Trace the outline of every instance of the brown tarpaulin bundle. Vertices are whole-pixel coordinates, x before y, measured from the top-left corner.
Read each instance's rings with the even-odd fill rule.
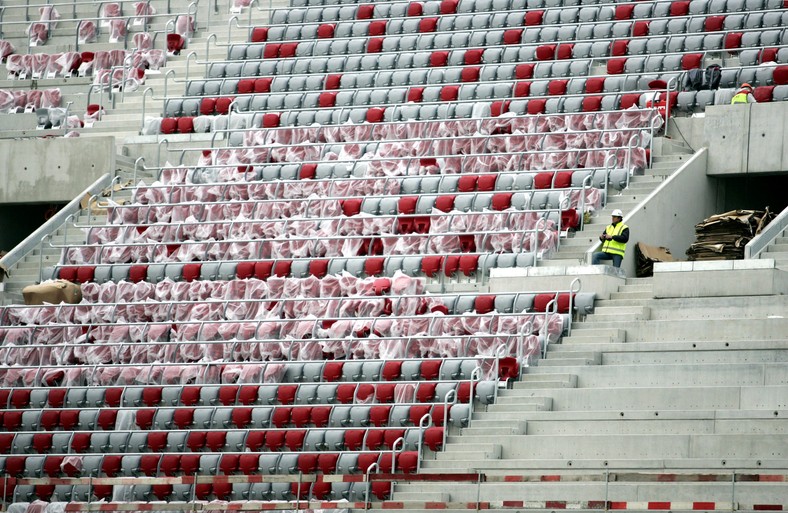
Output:
[[[696,236],[696,242],[690,246],[686,253],[690,260],[720,260],[743,259],[744,247],[775,217],[767,207],[765,211],[745,210],[735,210],[709,217],[695,226]]]

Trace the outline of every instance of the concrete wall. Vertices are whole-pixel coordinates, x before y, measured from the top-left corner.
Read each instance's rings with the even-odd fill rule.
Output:
[[[707,146],[705,135],[705,116],[680,117],[671,117],[666,135],[672,139],[679,142],[683,142],[688,145],[694,150]]]
[[[740,105],[723,105],[707,107],[705,115],[704,140],[709,149],[708,166],[708,174],[712,176],[726,176],[742,174],[767,173],[778,173],[788,171],[788,108],[788,101],[771,103]]]
[[[783,295],[788,293],[788,272],[776,268],[774,259],[751,259],[747,260],[733,260],[657,263],[654,267],[654,293],[656,298],[682,298],[742,296],[764,296]]]
[[[115,140],[113,136],[101,137],[13,140],[0,140],[0,202],[9,204],[18,203],[67,202],[73,199],[88,186],[105,173],[113,171],[115,164]]]
[[[654,246],[667,247],[677,260],[686,260],[685,252],[695,240],[694,225],[704,219],[718,212],[718,180],[709,177],[706,173],[707,150],[704,148],[694,155],[683,167],[664,182],[626,216],[624,221],[630,228],[630,239],[624,262],[622,266],[628,276],[635,276],[635,245],[639,242]],[[590,253],[586,259],[590,263]]]

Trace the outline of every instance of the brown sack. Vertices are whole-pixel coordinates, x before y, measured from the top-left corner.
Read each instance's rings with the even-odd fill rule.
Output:
[[[81,286],[65,280],[56,280],[54,281],[49,281],[36,285],[32,285],[25,287],[22,292],[26,306],[27,305],[55,304],[64,303],[77,304],[81,302],[82,298]]]

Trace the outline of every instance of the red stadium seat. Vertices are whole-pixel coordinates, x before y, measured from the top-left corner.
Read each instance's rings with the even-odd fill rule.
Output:
[[[334,92],[324,92],[319,95],[318,102],[318,106],[321,108],[325,108],[334,107],[336,99],[338,93]]]
[[[367,430],[355,429],[345,430],[344,439],[345,450],[352,451],[358,451],[362,449]]]
[[[706,32],[713,32],[720,31],[724,29],[725,16],[707,16],[704,21],[704,28]]]
[[[379,53],[383,51],[383,44],[384,38],[380,37],[371,37],[367,42],[367,53]]]
[[[537,47],[536,52],[536,59],[540,61],[553,60],[555,57],[556,44],[549,44],[547,45],[541,45]]]
[[[601,110],[602,100],[602,96],[587,96],[583,98],[582,104],[582,108],[584,112],[593,112]]]
[[[263,42],[267,41],[268,27],[255,27],[252,31],[251,42],[256,43]]]
[[[670,4],[670,16],[686,16],[689,12],[690,0],[683,0],[681,1],[672,1]]]
[[[276,113],[266,113],[263,117],[263,128],[274,128],[279,126],[280,120],[280,115]]]
[[[322,39],[333,38],[334,36],[336,25],[332,23],[324,23],[319,26],[317,32],[317,38]]]
[[[286,432],[285,439],[285,446],[292,452],[299,451],[303,448],[304,439],[306,435],[306,430],[300,429],[291,429]]]
[[[574,44],[570,43],[563,43],[558,46],[556,54],[556,59],[560,60],[571,59],[573,58],[573,54]]]
[[[643,37],[648,35],[650,22],[649,20],[639,20],[634,22],[632,30],[632,37]]]
[[[634,3],[628,3],[626,4],[622,4],[616,5],[615,10],[615,20],[627,20],[632,18],[633,13],[635,5]]]
[[[469,49],[465,51],[464,58],[464,65],[477,65],[482,64],[482,62],[484,51],[483,49]]]
[[[566,94],[567,87],[568,83],[568,79],[560,79],[558,80],[551,80],[548,85],[548,94],[554,96],[558,95],[559,96]]]
[[[364,444],[366,450],[379,450],[383,447],[385,430],[381,429],[371,429],[367,431]]]
[[[543,98],[537,98],[528,102],[528,106],[526,107],[526,111],[532,115],[540,114],[544,114],[545,106],[548,102]]]
[[[526,13],[524,17],[524,24],[527,26],[532,26],[541,25],[543,20],[544,11],[540,10],[531,10]]]
[[[384,36],[386,33],[386,28],[387,22],[384,20],[377,20],[370,23],[368,31],[368,36]]]
[[[456,13],[459,0],[442,0],[440,4],[440,15],[448,15]]]
[[[508,45],[519,45],[522,41],[523,29],[509,29],[504,31],[503,38],[503,44]]]
[[[441,67],[446,66],[448,62],[449,52],[447,51],[436,51],[431,53],[430,58],[430,67]]]
[[[438,18],[434,17],[428,18],[422,18],[419,22],[419,33],[430,33],[435,32],[437,28]]]

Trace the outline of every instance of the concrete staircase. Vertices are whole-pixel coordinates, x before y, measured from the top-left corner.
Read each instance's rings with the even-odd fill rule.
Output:
[[[781,235],[774,240],[766,249],[765,251],[760,254],[760,258],[764,258],[773,259],[778,268],[788,271],[788,234],[784,231]]]
[[[678,472],[692,476],[702,472],[782,473],[788,463],[788,412],[786,408],[788,348],[785,344],[788,322],[777,313],[788,309],[788,297],[768,297],[653,299],[650,279],[630,279],[608,299],[598,301],[595,313],[572,327],[572,334],[548,349],[547,358],[527,370],[523,380],[500,392],[497,403],[474,414],[470,427],[451,437],[445,451],[424,462],[422,468],[429,473],[482,473],[493,478],[480,485],[440,483],[402,483],[395,486],[394,501],[446,500],[454,503],[468,501],[640,501],[703,501],[731,504],[732,482],[676,483],[658,475]],[[787,504],[788,486],[782,483],[739,483],[735,484],[736,509],[755,504]],[[503,476],[524,476],[519,482],[504,482]],[[629,483],[628,471],[640,476]],[[560,476],[545,482],[540,476]]]
[[[692,155],[692,151],[688,146],[669,139],[659,138],[655,140],[652,167],[646,170],[644,175],[630,176],[630,186],[620,191],[609,189],[606,206],[595,212],[590,221],[584,225],[583,229],[561,240],[559,249],[548,259],[538,261],[537,265],[541,267],[562,266],[571,266],[587,263],[585,259],[587,251],[599,242],[599,236],[610,222],[611,212],[616,209],[621,209],[625,214],[649,196],[660,184]]]

